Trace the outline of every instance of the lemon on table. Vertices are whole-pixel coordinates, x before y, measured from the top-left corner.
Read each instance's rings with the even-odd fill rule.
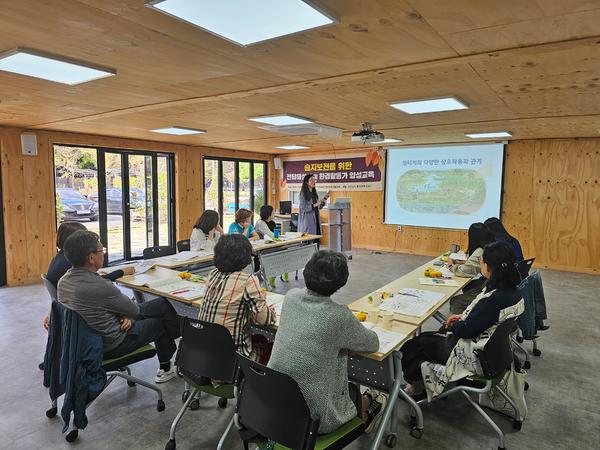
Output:
[[[361,322],[363,322],[367,320],[367,314],[364,312],[359,312],[355,313],[356,318]]]

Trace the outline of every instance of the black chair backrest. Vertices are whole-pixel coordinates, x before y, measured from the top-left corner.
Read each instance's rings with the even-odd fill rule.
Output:
[[[185,251],[189,251],[190,249],[190,240],[188,239],[184,240],[181,240],[177,242],[177,251],[180,252]]]
[[[513,353],[510,339],[510,335],[514,328],[516,323],[516,319],[512,318],[506,320],[499,325],[497,327],[483,349],[475,351],[479,359],[482,369],[484,378],[489,379],[495,378],[504,373],[513,361]]]
[[[239,422],[242,426],[278,443],[295,450],[313,450],[316,441],[319,421],[311,419],[310,411],[298,385],[291,377],[243,357],[239,355],[239,371],[240,383],[236,410]]]
[[[172,247],[168,246],[157,246],[155,247],[149,247],[143,250],[143,259],[151,259],[159,257],[167,256],[175,254],[175,252]]]
[[[531,268],[535,260],[535,257],[521,261],[519,261],[516,265],[518,271],[522,279],[526,278],[529,274]]]
[[[176,361],[179,370],[198,384],[203,384],[199,378],[206,377],[228,383],[233,383],[236,377],[237,359],[235,345],[229,330],[218,324],[187,318],[183,318],[182,338],[179,345]]]

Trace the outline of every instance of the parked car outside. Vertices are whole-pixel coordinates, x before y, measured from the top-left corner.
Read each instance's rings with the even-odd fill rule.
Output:
[[[119,188],[107,188],[106,192],[107,214],[121,215],[123,214],[122,207],[122,190]],[[130,188],[130,204],[132,209],[136,209],[145,205],[145,194],[143,190],[136,188]],[[90,198],[97,202],[98,200],[98,193],[91,194]]]
[[[62,213],[61,220],[82,220],[87,219],[91,221],[97,221],[99,215],[97,202],[90,200],[74,188],[61,188],[56,190],[56,193],[60,198],[62,205]]]

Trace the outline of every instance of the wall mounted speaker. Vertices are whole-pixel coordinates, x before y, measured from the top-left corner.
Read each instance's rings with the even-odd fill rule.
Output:
[[[21,146],[23,155],[35,156],[38,154],[37,139],[36,134],[32,133],[21,133]]]

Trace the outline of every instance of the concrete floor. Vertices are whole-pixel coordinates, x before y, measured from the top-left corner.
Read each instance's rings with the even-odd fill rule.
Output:
[[[8,449],[65,449],[73,447],[84,449],[163,449],[168,437],[170,423],[181,406],[182,380],[174,380],[163,386],[167,406],[165,412],[157,413],[155,393],[138,387],[129,389],[123,381],[116,380],[88,410],[89,424],[75,444],[67,444],[62,436],[60,419],[46,419],[44,412],[49,406],[47,391],[42,386],[42,372],[36,367],[42,358],[45,342],[45,333],[41,326],[41,320],[48,307],[48,296],[41,285],[0,289],[0,354],[4,355],[3,373],[0,382],[0,398],[3,408],[0,418],[0,447]],[[507,435],[507,449],[587,449],[598,448],[600,436],[600,355],[597,350],[600,334],[597,319],[600,315],[600,277],[596,276],[546,270],[542,272],[549,312],[551,329],[543,333],[540,340],[541,358],[534,357],[528,378],[531,388],[526,394],[529,412],[521,432],[515,432],[507,418],[490,413]],[[449,401],[434,403],[424,409],[425,429],[421,440],[412,439],[408,433],[408,412],[405,404],[400,404],[401,419],[396,449],[494,449],[498,445],[493,432],[464,400],[455,397]],[[398,254],[382,254],[360,251],[353,254],[349,284],[335,296],[338,301],[347,303],[406,273],[430,258]],[[214,449],[233,412],[231,403],[225,410],[218,409],[215,398],[202,398],[200,410],[188,412],[180,424],[177,439],[179,449]],[[134,375],[153,380],[157,366],[154,359],[132,367]],[[226,442],[225,449],[240,450],[244,448],[234,432]],[[370,436],[365,436],[347,448],[364,449],[368,447]]]

